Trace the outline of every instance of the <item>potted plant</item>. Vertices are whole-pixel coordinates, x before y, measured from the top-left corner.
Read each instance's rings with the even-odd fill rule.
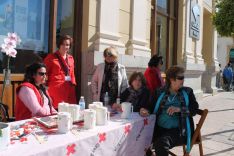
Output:
[[[3,99],[5,86],[10,83],[10,70],[9,65],[11,56],[12,57],[16,57],[17,52],[16,49],[15,49],[18,44],[20,44],[21,40],[17,34],[15,33],[8,33],[7,37],[4,39],[4,43],[1,46],[1,47],[0,51],[4,53],[7,57],[7,65],[3,72],[4,76],[2,91],[0,99],[0,150],[6,148],[7,146],[10,142],[10,129],[8,124],[4,123],[1,122],[4,111],[1,110],[4,110],[2,101]]]

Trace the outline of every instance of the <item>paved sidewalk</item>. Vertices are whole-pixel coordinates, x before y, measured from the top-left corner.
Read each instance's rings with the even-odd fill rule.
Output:
[[[200,106],[201,110],[207,108],[209,111],[208,115],[204,124],[202,128],[203,148],[205,156],[234,156],[234,92],[221,92],[214,96],[210,96],[206,97],[199,101]],[[192,150],[190,155],[193,156],[199,156],[199,152],[198,145],[195,145]],[[172,150],[179,155],[182,155],[182,147],[178,148],[178,147]],[[196,124],[196,120],[195,118],[195,122]]]

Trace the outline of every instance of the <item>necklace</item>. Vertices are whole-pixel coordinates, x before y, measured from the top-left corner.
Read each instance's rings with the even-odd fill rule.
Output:
[[[174,100],[177,95],[176,93],[170,100],[170,96],[168,96],[167,100],[169,101],[167,102],[171,102],[170,103],[174,101]]]

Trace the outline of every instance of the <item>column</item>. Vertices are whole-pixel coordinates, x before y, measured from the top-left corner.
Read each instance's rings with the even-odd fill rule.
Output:
[[[212,50],[213,48],[212,53],[213,51],[212,56],[212,64],[213,66],[217,66],[217,68],[219,64],[217,56],[217,32],[214,26],[213,31],[214,31],[213,34],[213,41]]]
[[[150,50],[147,46],[146,48],[147,42],[146,38],[147,28],[147,0],[132,0],[132,8],[131,10],[132,14],[131,21],[130,38],[127,45],[127,53],[131,55],[137,56],[141,56],[150,57],[151,55]]]
[[[95,41],[95,45],[94,49],[97,51],[104,51],[105,48],[110,46],[114,46],[117,47],[118,51],[120,54],[124,54],[125,52],[125,47],[123,43],[119,42],[120,37],[119,32],[119,0],[99,0],[99,4],[98,12],[99,10],[98,24],[97,24],[99,28],[97,34],[97,40]]]
[[[189,35],[190,25],[190,8],[191,2],[189,1],[185,1],[186,5],[186,24],[185,31],[186,29],[185,34],[186,34],[185,37],[185,42],[184,47],[185,45],[184,58],[184,62],[187,64],[193,64],[195,62],[194,55],[192,49],[192,39]]]
[[[203,1],[201,0],[199,0],[198,3],[201,8],[200,9],[200,39],[198,40],[196,40],[195,56],[195,60],[197,64],[204,64],[204,59],[202,57],[202,45],[203,35],[202,37],[203,33],[203,10],[202,5]]]

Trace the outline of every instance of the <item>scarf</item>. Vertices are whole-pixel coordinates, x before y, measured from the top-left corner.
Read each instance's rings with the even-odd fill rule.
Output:
[[[109,103],[110,105],[116,102],[116,98],[118,97],[118,64],[117,62],[109,63],[105,61],[105,66],[103,80],[102,82],[101,97],[100,101],[104,102],[104,97],[106,92],[108,92],[109,98]]]

